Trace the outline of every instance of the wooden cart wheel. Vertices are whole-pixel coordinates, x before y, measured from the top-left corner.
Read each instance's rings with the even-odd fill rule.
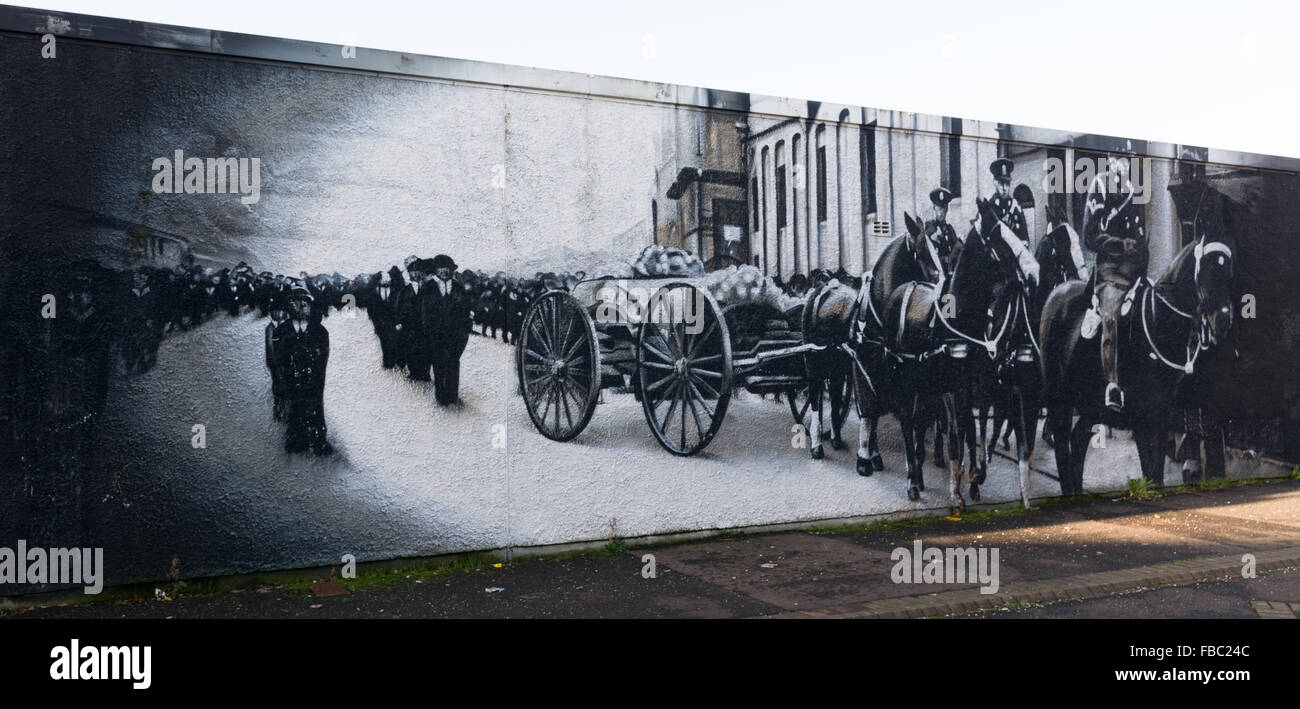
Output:
[[[725,320],[715,300],[705,291],[685,282],[675,282],[658,289],[652,297],[638,335],[636,382],[646,420],[659,443],[672,454],[684,456],[693,455],[706,447],[716,434],[724,418],[731,394],[732,380],[731,342]]]
[[[567,441],[578,435],[588,424],[600,396],[600,355],[594,322],[586,310],[575,297],[565,291],[550,291],[540,296],[529,306],[521,325],[517,347],[517,370],[521,392],[530,417],[538,431],[552,440]]]

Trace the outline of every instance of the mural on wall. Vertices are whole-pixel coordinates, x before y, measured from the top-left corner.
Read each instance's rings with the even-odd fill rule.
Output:
[[[438,76],[402,76],[95,41],[93,34],[60,40],[57,58],[43,58],[41,36],[10,18],[0,38],[6,170],[0,174],[3,287],[0,538],[104,548],[109,583],[339,563],[344,553],[366,560],[921,510],[958,514],[966,506],[1119,489],[1136,476],[1161,484],[1288,472],[1300,458],[1300,393],[1287,367],[1300,349],[1296,299],[1284,290],[1300,268],[1287,237],[1300,187],[1294,161],[982,122],[676,87],[676,102],[566,93]],[[264,39],[276,53],[297,44]]]

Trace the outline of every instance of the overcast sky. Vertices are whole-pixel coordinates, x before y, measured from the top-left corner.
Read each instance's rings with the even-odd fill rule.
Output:
[[[1067,6],[1041,2],[837,2],[724,2],[657,0],[652,2],[479,0],[463,2],[225,0],[215,3],[162,3],[155,0],[50,0],[49,9],[205,28],[524,65],[792,97],[1300,157],[1300,133],[1290,119],[1297,103],[1295,67],[1300,64],[1299,4],[1251,0],[1155,2],[1088,0]]]

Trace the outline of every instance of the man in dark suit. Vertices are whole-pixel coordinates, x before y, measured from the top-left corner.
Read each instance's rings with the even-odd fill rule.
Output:
[[[426,328],[428,321],[426,314],[426,275],[430,263],[428,259],[417,259],[406,264],[409,279],[398,295],[395,304],[399,347],[408,371],[408,377],[414,381],[430,381],[431,358],[429,337]]]
[[[376,335],[380,341],[383,367],[388,370],[398,365],[399,340],[398,321],[395,306],[399,290],[394,287],[390,272],[382,272],[377,275],[376,283],[369,287],[364,295],[364,301],[368,316],[372,323]]]
[[[274,351],[288,405],[288,420],[285,448],[290,453],[310,451],[318,455],[327,455],[333,450],[326,438],[326,426],[323,410],[323,395],[329,352],[329,340],[328,333],[315,313],[314,298],[304,284],[295,284],[289,295],[289,319],[277,328],[278,338]]]
[[[458,402],[458,391],[460,358],[466,347],[471,326],[470,314],[472,302],[466,290],[455,281],[456,264],[450,256],[439,254],[430,263],[433,276],[426,284],[425,328],[429,339],[436,399],[440,405],[446,406]]]
[[[284,421],[288,404],[283,375],[277,354],[277,349],[283,337],[288,334],[289,328],[281,328],[289,320],[288,304],[287,299],[279,292],[278,283],[274,291],[266,291],[265,296],[270,320],[265,329],[265,351],[266,363],[272,379],[273,411],[273,420]]]

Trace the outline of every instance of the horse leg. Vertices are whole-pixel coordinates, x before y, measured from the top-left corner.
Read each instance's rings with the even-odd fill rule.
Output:
[[[812,459],[821,459],[825,456],[822,444],[822,401],[821,382],[819,378],[809,379],[808,394],[810,406],[809,419],[810,429],[808,433],[810,444],[810,452]]]
[[[943,415],[935,421],[936,433],[941,427],[948,433],[947,438],[948,448],[947,465],[949,473],[950,512],[954,516],[958,516],[964,511],[965,503],[962,494],[962,470],[957,461],[959,456],[958,449],[959,444],[956,432],[956,406],[955,397],[951,392],[942,396],[943,410]],[[941,443],[936,434],[935,450],[937,460],[943,455]]]
[[[965,444],[966,450],[965,468],[970,474],[970,495],[972,500],[978,502],[980,498],[980,481],[978,477],[979,465],[976,425],[972,407],[972,390],[966,386],[956,400],[956,433]],[[956,458],[960,463],[960,445]]]
[[[856,465],[856,471],[860,476],[868,477],[876,470],[870,458],[875,449],[876,437],[874,408],[876,403],[869,386],[862,374],[855,369],[853,373],[853,383],[859,419],[859,438]]]
[[[846,400],[844,388],[845,381],[843,377],[837,377],[831,379],[830,386],[831,416],[830,443],[834,450],[843,450],[846,446],[841,435],[841,430],[846,417],[848,404]]]
[[[904,442],[908,483],[907,494],[907,499],[912,502],[919,501],[921,488],[920,483],[921,474],[917,461],[915,439],[915,426],[910,412],[900,412],[898,417]]]
[[[1142,422],[1135,425],[1133,430],[1134,438],[1138,450],[1143,476],[1157,487],[1164,487],[1164,462],[1163,437],[1165,432],[1161,426],[1147,422]]]
[[[1062,495],[1069,497],[1077,494],[1082,491],[1075,488],[1071,460],[1070,411],[1069,407],[1053,405],[1048,407],[1048,417],[1044,429],[1045,435],[1049,430],[1055,443],[1054,447],[1057,473]]]
[[[1017,389],[1016,401],[1018,410],[1016,414],[1015,423],[1020,489],[1022,505],[1025,509],[1031,508],[1029,501],[1029,467],[1032,460],[1037,432],[1038,419],[1037,402],[1032,400],[1027,401],[1023,390]]]
[[[948,426],[948,421],[952,416],[945,415],[937,418],[935,422],[935,435],[934,439],[935,461],[936,465],[942,468],[947,466],[947,458],[945,448],[943,444],[944,435],[949,433]]]
[[[991,458],[991,451],[986,443],[989,425],[989,417],[990,413],[988,405],[979,405],[978,410],[978,467],[974,478],[977,483],[984,484],[987,474],[988,464]]]
[[[918,464],[923,467],[926,457],[926,444],[927,424],[923,416],[918,416],[914,419],[916,422],[916,428],[914,432],[917,452]]]
[[[1204,475],[1205,479],[1222,479],[1226,477],[1225,434],[1224,428],[1216,425],[1204,439],[1204,450],[1205,454]]]
[[[1070,457],[1070,464],[1069,473],[1074,494],[1083,494],[1082,482],[1087,452],[1090,446],[1093,435],[1092,426],[1095,419],[1081,415],[1072,430],[1069,441]],[[1063,470],[1062,475],[1067,474]]]
[[[859,443],[856,464],[857,473],[861,476],[870,477],[875,469],[870,460],[871,450],[869,446],[873,444],[875,432],[874,428],[875,417],[859,416]]]
[[[870,462],[873,469],[878,472],[884,470],[883,459],[879,451],[877,430],[878,428],[878,417],[873,416],[870,420],[869,447],[870,451]]]

